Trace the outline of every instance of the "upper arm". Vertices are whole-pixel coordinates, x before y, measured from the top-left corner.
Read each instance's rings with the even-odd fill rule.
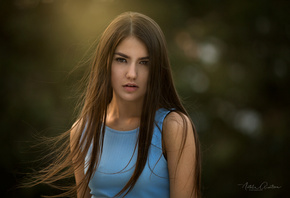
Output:
[[[84,173],[84,162],[81,162],[80,165],[77,162],[75,157],[73,157],[72,162],[73,160],[74,168],[74,173],[75,177],[76,185],[80,185],[85,176]],[[80,122],[75,122],[72,127],[71,129],[70,136],[70,142],[71,152],[73,152],[75,148],[77,141],[79,141],[79,133],[81,133],[80,128]],[[83,197],[84,193],[86,193],[85,194],[84,198],[89,198],[90,196],[90,192],[88,187],[84,187],[82,184],[81,188],[78,188],[77,193],[77,197],[79,198]]]
[[[192,125],[188,117],[184,115],[184,120],[179,114],[175,112],[171,112],[165,119],[163,125],[163,138],[165,149],[167,156],[168,167],[170,182],[170,197],[193,197],[193,190],[195,187],[195,179],[196,151],[195,139]]]

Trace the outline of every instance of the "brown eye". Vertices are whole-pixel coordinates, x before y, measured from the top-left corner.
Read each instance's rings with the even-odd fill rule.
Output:
[[[116,58],[116,61],[122,63],[126,63],[127,62],[126,59],[122,58]]]
[[[140,61],[140,64],[143,65],[148,65],[149,61]]]

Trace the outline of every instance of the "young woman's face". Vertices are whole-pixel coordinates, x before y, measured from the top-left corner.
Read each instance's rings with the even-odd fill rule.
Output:
[[[149,72],[149,57],[147,49],[144,43],[138,39],[132,36],[130,36],[123,40],[117,47],[114,53],[112,64],[111,73],[111,77],[113,92],[113,97],[117,97],[115,99],[133,102],[143,101],[146,91]]]

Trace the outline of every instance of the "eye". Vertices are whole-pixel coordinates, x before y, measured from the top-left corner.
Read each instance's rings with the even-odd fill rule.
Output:
[[[115,59],[116,61],[122,63],[126,63],[127,62],[126,59],[118,57],[118,58]]]
[[[141,60],[139,64],[144,65],[148,65],[149,63],[149,61],[147,60],[143,60],[142,62]]]

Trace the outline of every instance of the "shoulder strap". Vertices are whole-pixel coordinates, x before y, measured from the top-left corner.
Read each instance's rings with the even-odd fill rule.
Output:
[[[174,111],[174,109],[169,109],[161,108],[157,110],[155,116],[154,130],[152,140],[152,144],[159,148],[162,148],[162,129],[164,120],[167,115],[172,111]]]

